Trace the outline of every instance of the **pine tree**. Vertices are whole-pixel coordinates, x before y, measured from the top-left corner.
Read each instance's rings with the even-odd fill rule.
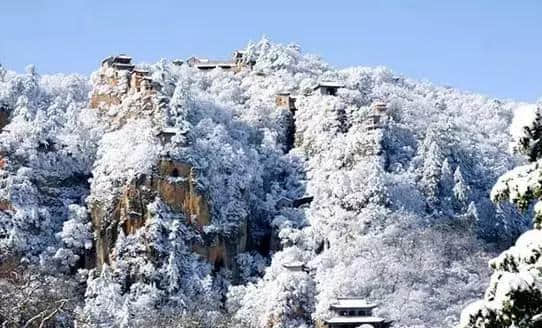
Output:
[[[539,178],[542,173],[542,169],[539,165],[542,158],[542,149],[538,148],[539,138],[542,134],[542,126],[540,122],[540,110],[535,106],[524,106],[518,110],[512,124],[511,131],[514,141],[512,149],[527,156],[530,163],[513,169],[502,176],[492,190],[492,200],[497,201],[507,200],[524,210],[536,201],[535,208],[534,229],[526,232],[518,238],[515,245],[501,254],[490,262],[490,266],[494,270],[489,287],[485,294],[484,299],[471,304],[463,311],[459,328],[497,328],[512,327],[533,328],[542,326],[541,316],[542,310],[542,273],[540,269],[542,262],[542,232],[541,228],[542,208],[542,182]]]
[[[463,208],[467,207],[469,202],[470,194],[470,189],[465,180],[462,173],[459,167],[454,171],[454,180],[455,184],[453,190],[454,199],[455,199],[458,207]]]

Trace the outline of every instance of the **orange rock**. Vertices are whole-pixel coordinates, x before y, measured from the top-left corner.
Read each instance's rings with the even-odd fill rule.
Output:
[[[158,197],[173,210],[183,213],[188,219],[188,223],[195,225],[200,232],[204,225],[210,224],[210,213],[208,203],[205,197],[196,190],[194,171],[188,164],[167,159],[163,159],[158,162],[156,173],[149,176],[144,175],[136,178],[126,185],[120,197],[116,200],[112,210],[107,214],[99,203],[92,204],[91,213],[93,225],[97,231],[96,249],[98,266],[108,263],[120,228],[127,235],[134,234],[139,229],[145,226],[148,216],[147,206]],[[210,247],[208,258],[213,262],[223,262],[224,253],[219,246],[217,249]]]
[[[0,210],[6,212],[16,212],[16,211],[9,200],[1,199],[0,202]]]

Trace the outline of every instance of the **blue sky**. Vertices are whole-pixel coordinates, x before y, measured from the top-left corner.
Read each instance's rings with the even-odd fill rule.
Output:
[[[0,0],[0,63],[9,69],[22,71],[27,64],[35,64],[39,73],[76,72],[87,74],[96,69],[101,58],[120,52],[131,54],[137,61],[154,62],[161,58],[185,58],[191,55],[225,58],[235,49],[243,46],[250,40],[257,40],[263,35],[276,42],[284,43],[295,42],[306,52],[317,54],[336,67],[384,65],[403,75],[498,97],[532,101],[542,97],[542,0],[507,1],[473,0],[436,1],[432,0],[359,1],[293,1],[212,1],[134,0],[130,1],[78,0]]]

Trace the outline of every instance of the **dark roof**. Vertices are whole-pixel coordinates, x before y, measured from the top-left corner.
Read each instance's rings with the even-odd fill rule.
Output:
[[[212,61],[209,60],[205,61],[201,61],[196,63],[195,66],[198,68],[203,69],[207,69],[219,67],[224,68],[230,68],[235,66],[235,63],[231,61]]]
[[[235,63],[231,62],[221,62],[216,65],[222,68],[230,68],[235,66]]]
[[[110,63],[113,59],[113,57],[111,56],[107,56],[109,57],[104,58],[101,63],[103,66],[106,63]]]
[[[238,58],[243,57],[246,53],[247,52],[242,50],[238,50],[233,52],[233,56],[232,57],[234,58]]]
[[[342,83],[334,81],[321,81],[323,82],[319,82],[313,89],[317,89],[322,87],[327,88],[342,88],[346,87]]]
[[[132,64],[123,63],[113,62],[112,66],[118,69],[122,69],[131,70],[136,66]]]
[[[114,60],[123,61],[131,61],[132,59],[133,58],[125,54],[120,54],[116,56],[115,55]]]
[[[111,64],[115,65],[116,64],[122,64],[127,65],[131,64],[132,57],[128,56],[124,54],[120,54],[116,56],[109,56],[103,59],[101,63],[102,65],[106,64],[106,63],[111,65]]]
[[[308,195],[301,198],[297,199],[294,200],[292,205],[295,207],[299,207],[306,204],[310,204],[314,199],[314,197],[309,195]]]
[[[383,102],[376,102],[372,105],[375,110],[380,111],[386,111],[387,107],[387,104]]]
[[[301,269],[305,267],[305,266],[304,262],[298,261],[292,261],[294,262],[284,263],[282,265],[283,267],[289,269],[299,268]]]
[[[165,128],[161,129],[157,134],[156,132],[156,136],[165,135],[171,135],[182,134],[182,132],[180,129],[172,127],[168,127],[170,128]]]

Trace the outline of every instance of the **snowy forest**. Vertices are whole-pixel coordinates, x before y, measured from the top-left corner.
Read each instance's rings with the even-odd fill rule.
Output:
[[[0,316],[1,327],[150,327],[321,328],[333,314],[329,307],[338,297],[361,297],[379,305],[374,314],[393,321],[392,327],[458,327],[463,328],[542,327],[542,239],[541,168],[542,106],[501,100],[407,78],[384,67],[354,67],[338,69],[294,44],[281,45],[264,38],[240,50],[235,69],[205,69],[188,61],[163,59],[156,63],[139,63],[130,69],[126,56],[96,62],[96,71],[89,77],[77,75],[42,75],[31,65],[21,75],[0,66]],[[320,93],[325,81],[337,83],[336,92]],[[291,270],[291,264],[300,263],[304,270]],[[376,114],[375,104],[386,105]]]

